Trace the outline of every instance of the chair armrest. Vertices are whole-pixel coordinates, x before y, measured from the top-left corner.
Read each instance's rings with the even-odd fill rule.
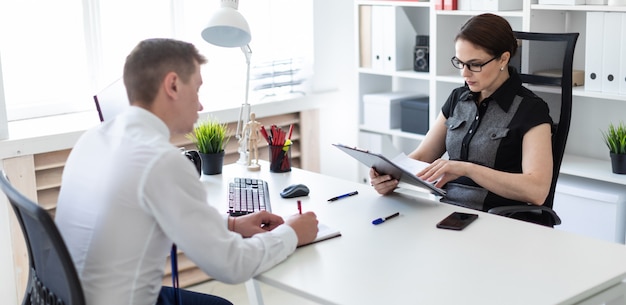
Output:
[[[552,217],[554,225],[558,225],[561,224],[561,220],[554,210],[550,208],[543,206],[528,205],[526,206],[502,206],[493,208],[487,211],[488,213],[495,214],[503,216],[509,216],[516,213],[523,212],[547,212]]]

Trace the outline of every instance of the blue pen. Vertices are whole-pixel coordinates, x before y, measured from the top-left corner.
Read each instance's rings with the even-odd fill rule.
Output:
[[[345,197],[353,196],[358,194],[358,191],[354,191],[354,192],[349,193],[337,196],[327,200],[330,202],[338,200]]]
[[[399,212],[397,212],[384,218],[379,218],[372,221],[372,224],[377,225],[382,223],[392,218],[399,216]]]

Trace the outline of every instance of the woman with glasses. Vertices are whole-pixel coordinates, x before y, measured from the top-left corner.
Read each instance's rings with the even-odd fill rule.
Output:
[[[408,156],[432,164],[416,175],[428,181],[436,182],[436,186],[446,189],[447,194],[444,201],[483,211],[501,205],[542,205],[549,193],[552,174],[551,120],[547,103],[523,86],[519,74],[509,64],[517,49],[517,41],[509,23],[502,17],[492,14],[481,14],[470,19],[463,25],[455,38],[455,55],[451,60],[453,66],[459,70],[465,82],[464,86],[454,89],[443,106],[440,114],[419,146]],[[381,175],[371,168],[370,175],[372,184],[381,195],[391,193],[399,182],[388,175]],[[441,158],[445,153],[449,154],[447,158]]]

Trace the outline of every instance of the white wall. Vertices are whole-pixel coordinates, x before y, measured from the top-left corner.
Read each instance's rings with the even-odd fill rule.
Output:
[[[358,105],[356,97],[356,73],[357,63],[354,30],[355,26],[353,2],[348,0],[315,0],[314,5],[314,20],[315,74],[313,87],[315,91],[321,91],[337,89],[339,93],[336,100],[325,103],[327,107],[320,109],[320,147],[321,173],[357,182],[358,169],[356,161],[330,144],[341,143],[348,145],[356,145],[358,138]]]
[[[3,86],[2,66],[1,59],[1,55],[0,57],[0,140],[9,138],[8,137],[8,124],[5,103],[4,91]]]
[[[0,196],[0,249],[8,249],[9,251],[4,250],[0,251],[0,274],[0,298],[6,300],[7,304],[13,304],[17,303],[15,292],[16,289],[13,274],[14,276],[14,270],[12,262],[12,251],[9,226],[8,210],[9,212],[8,203],[4,196]],[[8,131],[7,118],[5,108],[1,63],[0,60],[0,140],[3,139],[8,138]],[[0,169],[2,166],[0,163]]]

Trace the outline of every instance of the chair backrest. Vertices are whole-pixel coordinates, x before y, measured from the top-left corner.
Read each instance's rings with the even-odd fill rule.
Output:
[[[122,78],[120,78],[103,89],[97,94],[93,96],[94,100],[99,116],[101,122],[110,120],[129,106],[129,102],[124,84]]]
[[[549,105],[552,118],[554,122],[552,139],[553,159],[553,174],[550,192],[543,206],[552,208],[553,204],[556,185],[564,153],[570,126],[572,106],[573,64],[574,50],[579,33],[549,33],[515,32],[516,37],[520,43],[520,47],[517,52],[516,59],[512,59],[512,63],[518,61],[517,68],[524,83],[534,85],[558,87],[557,93],[551,93],[543,94],[534,90],[536,94],[541,96]]]
[[[0,171],[0,188],[6,195],[13,209],[20,224],[27,245],[30,269],[27,289],[24,298],[23,305],[37,304],[56,305],[84,305],[85,301],[83,290],[73,262],[60,233],[51,216],[42,208],[24,196],[11,185],[4,171]]]

